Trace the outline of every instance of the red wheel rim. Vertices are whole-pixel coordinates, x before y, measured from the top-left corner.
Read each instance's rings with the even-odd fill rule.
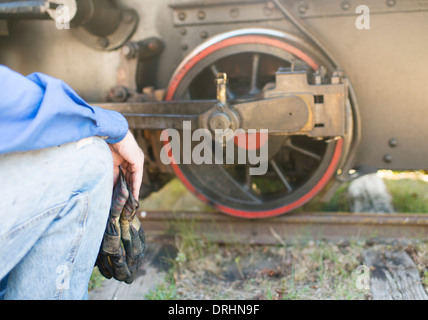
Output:
[[[199,192],[188,180],[181,170],[178,164],[174,160],[171,164],[174,172],[189,191],[202,201],[213,206],[221,212],[234,216],[244,218],[265,218],[277,216],[286,213],[299,207],[311,200],[326,186],[334,174],[341,158],[343,139],[338,139],[336,145],[332,159],[324,174],[312,189],[304,195],[292,202],[284,206],[269,210],[247,211],[237,209],[222,205],[209,199]],[[172,100],[179,85],[189,71],[200,61],[210,55],[220,50],[234,45],[251,44],[262,44],[275,47],[288,52],[292,54],[303,61],[316,71],[320,66],[309,56],[299,49],[291,45],[280,40],[260,35],[245,35],[228,38],[213,44],[198,53],[181,66],[174,76],[169,85],[166,97],[167,102]],[[164,145],[168,145],[168,141],[164,141]]]

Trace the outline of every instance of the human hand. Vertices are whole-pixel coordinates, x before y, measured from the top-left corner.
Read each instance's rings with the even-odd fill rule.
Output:
[[[138,202],[140,189],[142,183],[144,164],[144,154],[130,131],[127,134],[123,140],[115,144],[108,144],[112,153],[114,167],[113,178],[114,186],[117,182],[119,177],[119,165],[125,175],[126,180],[132,191],[133,196]]]

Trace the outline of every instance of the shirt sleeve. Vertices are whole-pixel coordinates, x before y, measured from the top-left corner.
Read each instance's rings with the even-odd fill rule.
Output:
[[[5,153],[35,150],[55,146],[93,136],[105,137],[107,143],[116,143],[122,140],[128,132],[128,124],[126,120],[120,113],[89,105],[72,89],[62,81],[40,73],[34,73],[25,77],[0,64],[0,154]]]

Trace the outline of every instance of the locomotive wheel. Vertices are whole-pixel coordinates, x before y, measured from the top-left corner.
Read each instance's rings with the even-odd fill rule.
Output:
[[[269,155],[268,171],[263,176],[249,176],[249,166],[240,164],[201,164],[171,164],[175,173],[187,188],[199,198],[226,214],[247,218],[264,218],[283,214],[299,207],[310,200],[324,188],[335,172],[341,157],[343,140],[323,141],[300,135],[291,136],[270,134],[268,139]],[[275,81],[275,73],[280,67],[301,66],[308,66],[314,70],[319,68],[319,61],[308,52],[304,51],[288,41],[286,36],[278,32],[265,29],[245,29],[214,37],[195,49],[178,67],[171,80],[167,94],[167,100],[215,99],[216,91],[214,79],[218,72],[227,73],[229,80],[227,95],[229,100],[250,101],[255,99],[265,85]],[[263,117],[263,110],[260,110],[260,117]]]

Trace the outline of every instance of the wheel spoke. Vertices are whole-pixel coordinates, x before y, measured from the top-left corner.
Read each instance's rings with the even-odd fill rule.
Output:
[[[243,185],[242,185],[235,180],[222,166],[222,168],[228,177],[233,183],[235,186],[235,188],[239,189],[240,192],[244,193],[247,197],[251,199],[255,202],[257,203],[261,203],[262,202],[252,191],[252,181],[251,176],[249,173],[249,168],[247,165],[246,170],[245,184]]]
[[[259,54],[255,54],[253,55],[252,66],[252,71],[251,76],[250,89],[249,93],[250,95],[254,95],[258,93],[259,91],[257,84],[259,69],[260,56]]]
[[[270,163],[272,167],[281,181],[289,192],[292,192],[293,190],[293,189],[287,180],[281,169],[280,169],[275,160],[271,159],[273,160],[270,160]]]
[[[250,169],[248,165],[245,168],[245,185],[248,190],[252,190],[252,180],[251,176],[249,172],[249,168]]]
[[[212,188],[216,185],[218,189],[225,193],[227,195],[235,197],[244,201],[248,201],[253,203],[258,204],[262,203],[262,200],[252,193],[251,189],[247,189],[245,183],[239,182],[221,165],[209,165],[205,166],[197,165],[193,166],[187,167],[195,176],[203,179],[203,183]]]
[[[305,155],[315,159],[320,162],[321,158],[322,157],[317,154],[303,148],[297,146],[292,143],[290,139],[288,139],[285,144],[285,146],[289,147],[289,148],[294,150]]]

